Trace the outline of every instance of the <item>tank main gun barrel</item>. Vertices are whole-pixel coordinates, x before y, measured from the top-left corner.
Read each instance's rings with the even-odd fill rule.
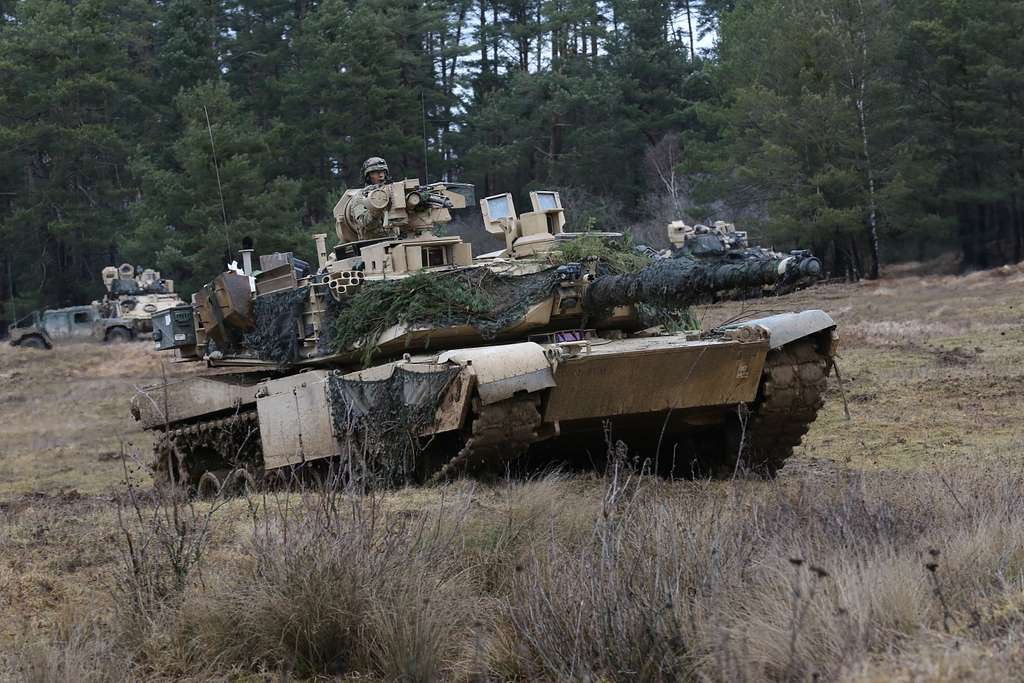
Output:
[[[587,287],[583,306],[591,312],[605,311],[618,305],[647,304],[669,306],[687,306],[706,296],[725,291],[742,288],[789,284],[819,277],[822,271],[821,263],[817,258],[804,253],[796,253],[788,257],[764,259],[707,261],[686,257],[658,260],[639,272],[630,274],[597,276]]]

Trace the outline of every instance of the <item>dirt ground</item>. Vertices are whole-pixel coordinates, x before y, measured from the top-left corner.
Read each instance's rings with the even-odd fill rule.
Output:
[[[147,451],[153,442],[129,416],[130,401],[138,388],[158,381],[164,372],[169,376],[195,372],[195,365],[169,363],[166,354],[159,354],[145,341],[110,346],[87,344],[58,347],[48,353],[0,344],[0,501],[26,494],[58,494],[74,491],[84,495],[107,494],[122,478],[121,452]]]
[[[1024,271],[996,270],[963,276],[905,276],[895,272],[875,283],[825,285],[776,299],[708,306],[698,311],[706,326],[734,318],[813,307],[827,310],[838,322],[842,342],[839,364],[849,417],[837,381],[833,377],[826,406],[782,476],[816,477],[840,470],[904,473],[951,465],[970,469],[1017,456],[1024,450],[1021,391],[1024,374]],[[144,342],[112,346],[76,346],[42,352],[0,346],[0,651],[34,634],[45,634],[67,622],[68,614],[100,613],[110,608],[108,575],[119,560],[115,498],[123,490],[124,463],[139,483],[148,478],[137,462],[147,457],[152,441],[130,418],[129,403],[137,388],[167,375],[195,372],[194,366],[173,365]],[[430,491],[409,492],[410,500],[434,498]]]

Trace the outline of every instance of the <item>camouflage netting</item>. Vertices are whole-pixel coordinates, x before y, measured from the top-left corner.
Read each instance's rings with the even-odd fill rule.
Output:
[[[323,328],[319,336],[317,347],[317,353],[320,355],[329,355],[334,352],[333,335],[334,326],[337,319],[346,307],[346,301],[336,301],[333,296],[327,293],[323,298],[325,308],[322,324]]]
[[[707,260],[699,261],[686,257],[656,261],[638,273],[597,277],[586,292],[585,307],[592,312],[604,311],[616,306],[641,303],[671,308],[691,305],[707,295],[719,292],[781,282],[786,276],[778,273],[780,259],[735,262],[726,260],[715,261]]]
[[[444,393],[461,368],[455,365],[427,373],[396,367],[388,379],[372,381],[348,380],[335,376],[328,379],[328,393],[332,408],[332,417],[337,434],[344,437],[350,448],[353,478],[372,488],[400,486],[411,481],[415,473],[416,459],[423,447],[421,433],[432,422]]]
[[[309,286],[260,295],[253,303],[252,313],[255,323],[253,331],[246,333],[244,337],[245,346],[260,359],[285,364],[296,361],[299,357],[299,346],[298,323],[301,319],[304,304],[309,294]]]
[[[492,339],[501,331],[520,319],[529,307],[551,296],[560,279],[556,267],[526,275],[501,275],[481,266],[462,270],[437,273],[421,273],[402,279],[367,284],[346,301],[331,326],[329,346],[333,352],[340,352],[360,346],[363,350],[363,361],[369,363],[380,336],[387,328],[399,324],[429,324],[439,328],[470,324],[486,339]]]

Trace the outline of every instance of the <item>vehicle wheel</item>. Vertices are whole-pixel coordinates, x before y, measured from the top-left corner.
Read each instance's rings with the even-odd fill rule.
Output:
[[[199,497],[207,500],[215,498],[220,494],[222,487],[222,483],[215,473],[207,470],[200,478],[196,488]]]
[[[233,493],[238,493],[247,497],[256,494],[258,490],[258,486],[255,476],[247,470],[242,468],[238,468],[231,471],[224,483],[223,488]]]
[[[35,349],[44,350],[47,348],[46,344],[43,339],[37,336],[30,336],[19,341],[18,346]]]
[[[106,336],[106,342],[108,343],[115,344],[127,342],[131,340],[131,334],[124,328],[117,327],[109,330]]]

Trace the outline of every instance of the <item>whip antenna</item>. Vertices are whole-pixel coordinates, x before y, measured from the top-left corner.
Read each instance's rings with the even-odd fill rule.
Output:
[[[220,201],[226,244],[229,257],[230,257],[231,249],[227,218],[223,192],[219,171],[219,165],[217,157],[210,119],[206,105],[204,103],[203,108],[206,120],[214,163],[214,167]]]
[[[422,131],[424,158],[424,183],[429,183],[429,175],[427,155],[428,151],[427,130],[426,124],[425,101],[425,95],[423,90],[421,90],[421,105]]]

